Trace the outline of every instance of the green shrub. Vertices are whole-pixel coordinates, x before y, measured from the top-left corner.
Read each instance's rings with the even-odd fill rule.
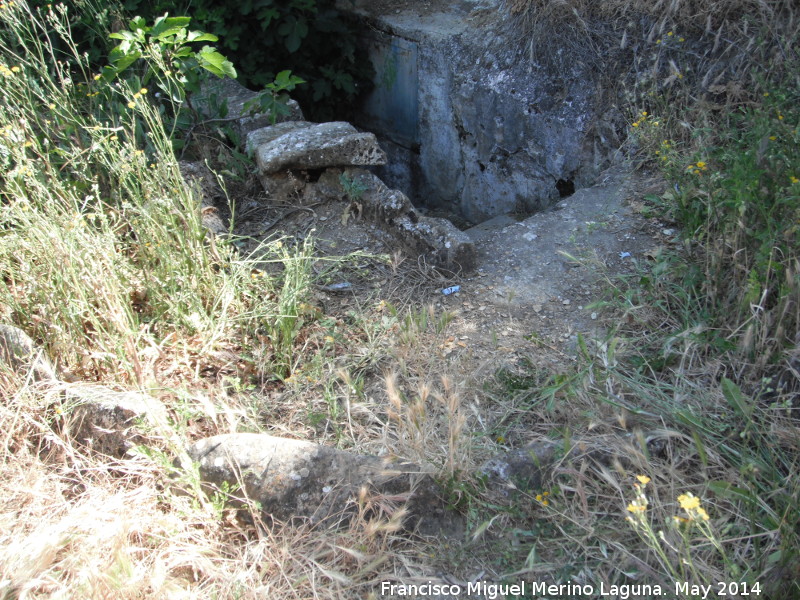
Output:
[[[681,226],[691,249],[686,267],[662,272],[668,278],[682,275],[680,283],[685,293],[699,301],[697,312],[709,316],[708,327],[734,333],[727,338],[738,342],[740,349],[751,357],[764,361],[774,358],[788,345],[793,344],[799,325],[795,307],[800,299],[800,274],[797,269],[800,258],[800,153],[798,149],[800,118],[800,88],[795,84],[765,84],[760,100],[755,106],[743,106],[715,122],[715,128],[697,130],[691,143],[681,143],[665,138],[666,130],[659,125],[659,117],[642,111],[633,129],[643,148],[675,185],[660,198],[650,198],[659,203],[664,214]]]
[[[289,69],[308,84],[297,88],[295,96],[309,116],[317,120],[329,120],[335,116],[346,118],[342,107],[350,106],[371,79],[371,64],[366,57],[357,55],[355,30],[334,7],[333,0],[271,0],[227,1],[196,0],[189,8],[197,25],[219,37],[221,50],[237,65],[242,83],[258,89],[272,83],[280,71]],[[174,13],[177,9],[173,3],[162,0],[128,0],[126,9],[150,20],[167,12]]]

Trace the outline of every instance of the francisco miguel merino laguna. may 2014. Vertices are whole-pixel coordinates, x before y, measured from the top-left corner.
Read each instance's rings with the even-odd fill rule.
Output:
[[[644,596],[663,596],[664,592],[661,585],[645,584],[606,585],[601,583],[598,589],[588,584],[575,584],[570,582],[563,584],[549,584],[542,582],[530,582],[522,581],[512,584],[503,584],[484,582],[471,582],[464,585],[444,583],[435,583],[431,581],[421,584],[396,584],[383,581],[380,590],[381,594],[415,597],[434,595],[446,595],[467,597],[480,595],[491,600],[508,596],[524,596],[529,593],[535,596],[566,597],[593,597],[612,596],[622,600]]]

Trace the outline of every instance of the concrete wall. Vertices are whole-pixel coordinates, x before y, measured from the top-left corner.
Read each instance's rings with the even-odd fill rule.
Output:
[[[364,22],[362,48],[369,53],[376,70],[376,89],[366,101],[357,125],[377,133],[391,160],[379,174],[389,185],[403,190],[415,203],[457,212],[475,223],[513,211],[528,214],[547,206],[560,196],[555,184],[559,180],[572,181],[579,187],[590,184],[597,173],[607,166],[619,143],[614,132],[614,115],[602,114],[595,75],[580,64],[561,71],[532,62],[495,5],[468,1],[447,3],[406,2],[400,10],[398,4],[349,0],[340,6]],[[552,52],[559,52],[558,37],[554,35]]]

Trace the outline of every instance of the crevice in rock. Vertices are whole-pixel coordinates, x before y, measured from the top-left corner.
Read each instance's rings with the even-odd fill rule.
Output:
[[[564,179],[562,178],[557,180],[555,186],[560,198],[565,198],[570,196],[575,193],[576,189],[575,182],[571,179]]]

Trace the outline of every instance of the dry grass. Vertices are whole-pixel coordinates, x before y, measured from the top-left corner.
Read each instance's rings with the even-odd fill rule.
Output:
[[[752,93],[763,74],[768,70],[773,80],[792,77],[800,12],[792,0],[722,0],[701,3],[685,0],[661,0],[650,3],[615,0],[596,2],[577,0],[508,0],[505,5],[522,44],[527,47],[530,60],[568,72],[589,67],[608,76],[602,82],[610,106],[619,102],[634,108],[654,105],[653,97],[663,96],[661,104],[672,108],[671,114],[682,114],[681,123],[692,123],[691,128],[673,123],[673,139],[689,141],[694,127],[714,127],[714,119],[708,119],[708,109],[716,107],[721,118],[733,109],[759,99]],[[561,53],[551,52],[553,32],[557,32]]]
[[[1,381],[4,398],[0,410],[3,447],[0,474],[4,494],[0,508],[0,597],[7,598],[290,598],[364,598],[378,588],[380,582],[433,575],[426,563],[429,545],[398,534],[404,513],[399,503],[364,493],[357,499],[358,515],[339,527],[272,523],[267,527],[254,505],[246,516],[225,508],[221,499],[173,492],[176,475],[182,482],[181,489],[197,490],[192,473],[178,472],[170,466],[172,453],[155,436],[148,451],[136,452],[117,461],[94,453],[58,431],[61,413],[57,395],[26,383],[8,372]],[[195,406],[190,429],[166,433],[177,443],[186,443],[192,435],[231,431],[240,427],[241,417],[227,419],[220,403],[214,408]],[[363,445],[374,437],[376,430],[356,431],[349,444]],[[188,408],[172,401],[173,414],[187,414]],[[229,405],[227,414],[238,415],[240,411]],[[389,449],[398,453],[406,448],[398,446]]]

